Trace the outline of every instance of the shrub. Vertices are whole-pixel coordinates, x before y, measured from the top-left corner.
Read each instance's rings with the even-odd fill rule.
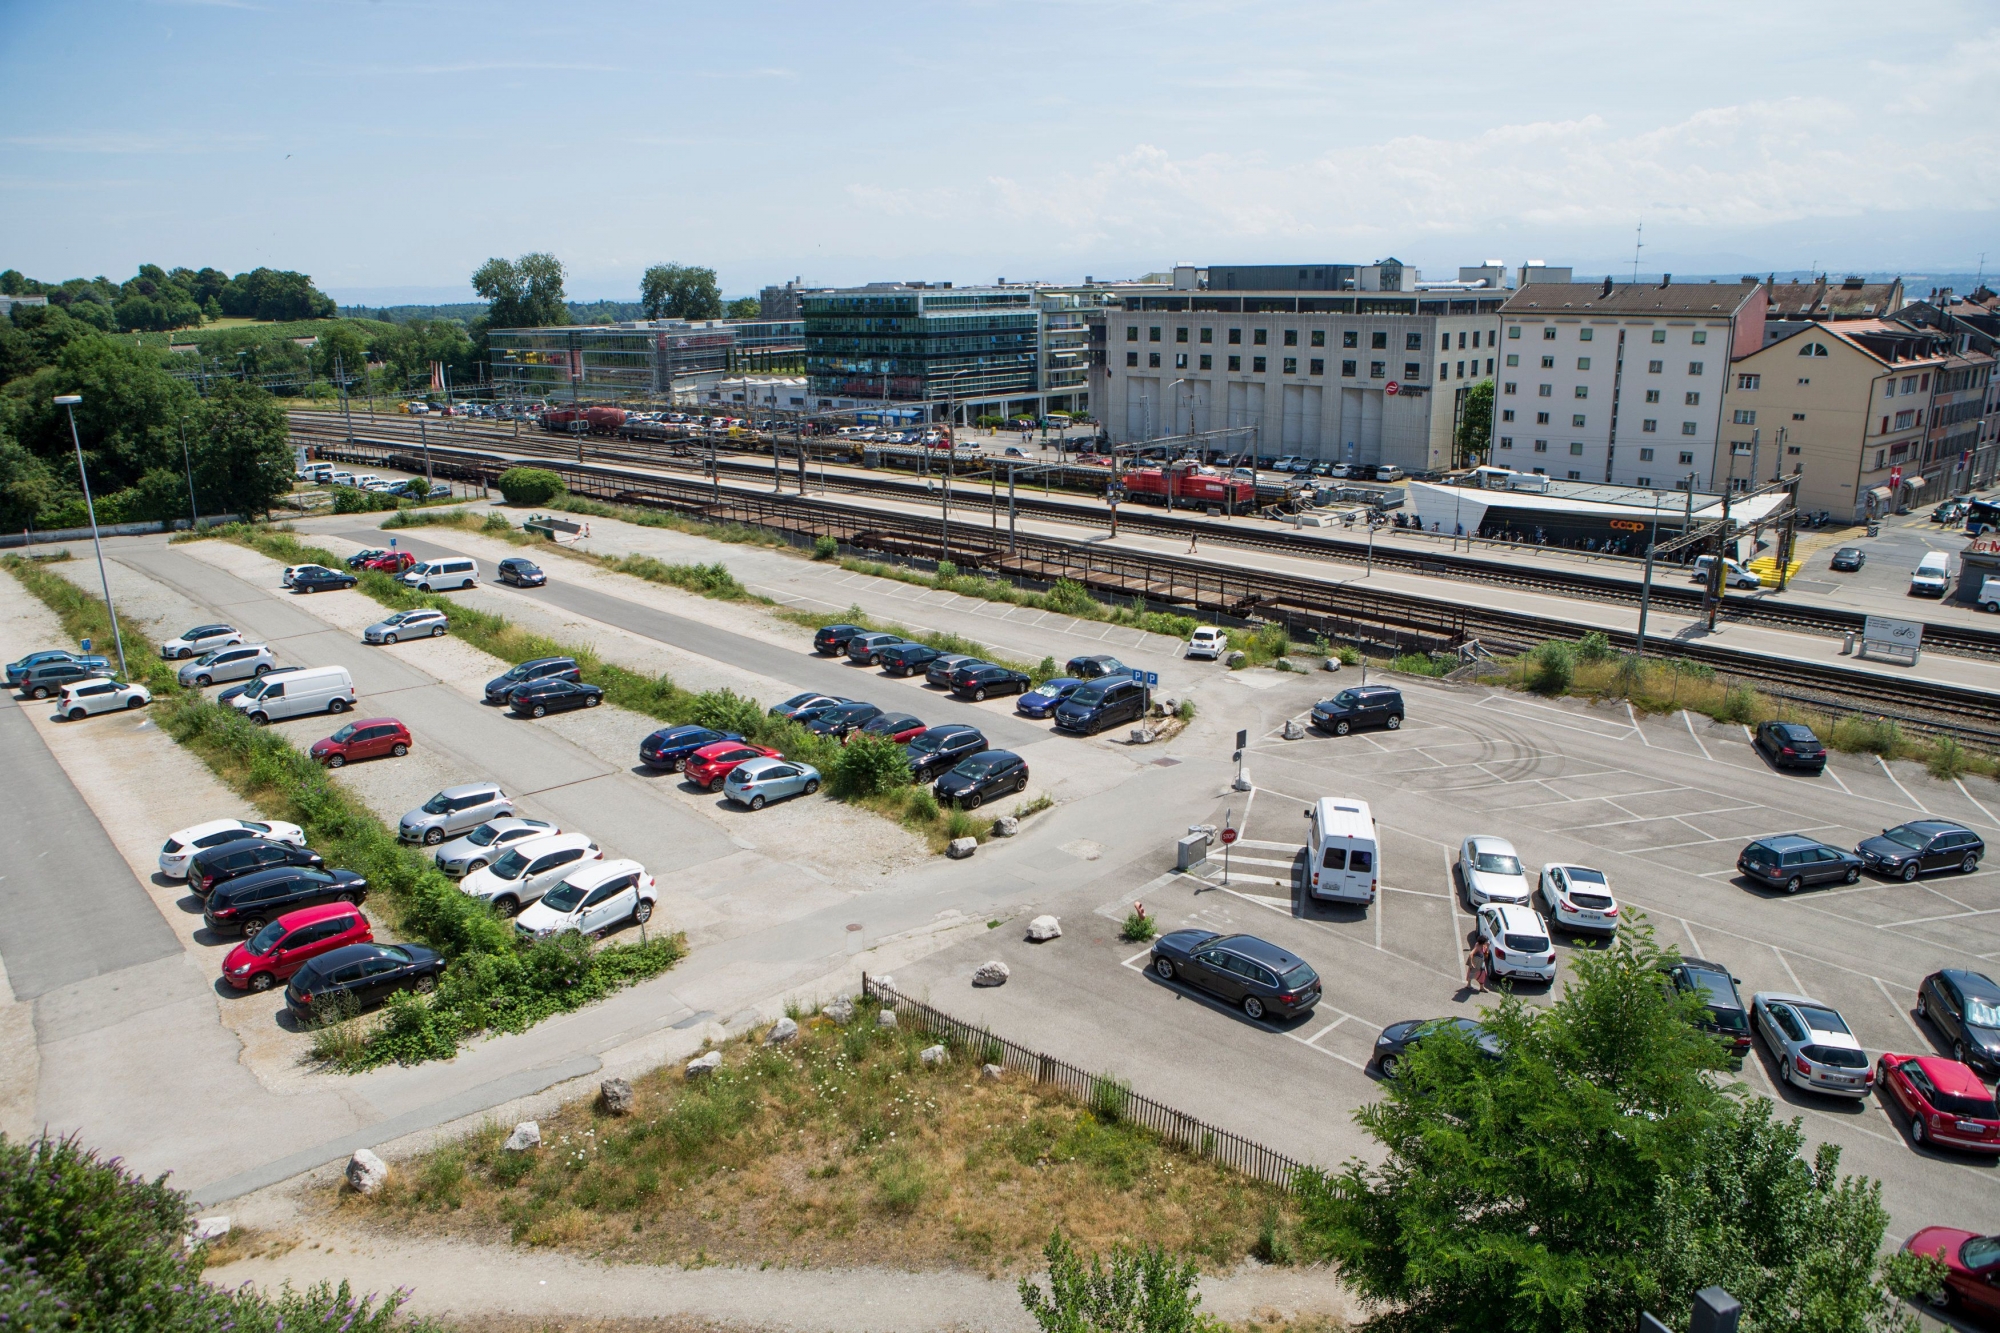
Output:
[[[1573,686],[1575,675],[1575,651],[1569,643],[1559,640],[1548,640],[1538,646],[1528,655],[1531,687],[1545,694],[1555,695],[1564,693]]]
[[[1192,721],[1196,714],[1196,703],[1190,699],[1182,699],[1176,714],[1183,722]]]
[[[558,473],[544,469],[524,467],[515,467],[503,472],[497,482],[507,502],[511,504],[537,505],[546,504],[567,492],[566,484]]]
[[[858,731],[851,734],[833,763],[828,779],[833,794],[843,797],[864,797],[895,790],[911,782],[909,763],[903,747],[888,736]]]
[[[955,578],[959,572],[958,568],[954,562],[947,560],[940,560],[936,567],[936,578],[941,582]]]
[[[1903,745],[1899,725],[1893,720],[1879,717],[1869,718],[1850,713],[1836,721],[1826,741],[1836,748],[1851,752],[1870,752],[1886,757],[1893,757]]]
[[[505,516],[495,511],[488,511],[481,525],[481,532],[493,534],[507,533],[513,531],[513,526]]]
[[[939,807],[931,788],[926,785],[912,788],[905,805],[905,818],[927,824],[936,821],[939,815]]]
[[[1053,656],[1045,656],[1030,674],[1034,683],[1038,685],[1057,676],[1058,672],[1058,667]]]
[[[1927,760],[1927,766],[1932,776],[1941,781],[1950,781],[1959,777],[1970,768],[1970,756],[1963,746],[1954,738],[1948,735],[1940,738],[1932,744]]]
[[[1714,714],[1718,721],[1746,724],[1755,720],[1757,700],[1754,692],[1745,685],[1733,685],[1726,690]]]
[[[835,559],[839,553],[839,543],[837,539],[829,535],[822,535],[815,540],[812,551],[812,559],[819,561]]]
[[[733,690],[723,689],[703,692],[694,696],[688,712],[688,721],[693,724],[749,737],[755,736],[762,729],[767,716],[756,700],[737,695]]]
[[[333,513],[340,514],[373,512],[398,509],[398,503],[395,497],[384,493],[367,491],[345,485],[333,487]]]
[[[1104,1074],[1094,1077],[1088,1100],[1089,1108],[1099,1120],[1107,1124],[1115,1123],[1123,1118],[1131,1096],[1129,1084],[1109,1074]]]
[[[1102,615],[1102,607],[1081,583],[1066,578],[1059,580],[1046,595],[1047,604],[1051,610],[1078,618],[1096,619]]]
[[[1594,630],[1585,634],[1576,646],[1576,655],[1581,662],[1595,663],[1607,660],[1614,654],[1608,634],[1602,631]]]
[[[1336,650],[1337,656],[1342,665],[1347,666],[1359,665],[1362,659],[1361,651],[1356,647],[1351,645],[1341,645]]]
[[[980,831],[980,821],[964,809],[954,808],[946,814],[944,822],[944,833],[947,839],[954,840],[965,837],[977,837]]]
[[[1129,942],[1147,942],[1154,938],[1157,933],[1157,924],[1154,919],[1136,909],[1125,918],[1121,928],[1121,938]]]
[[[1449,669],[1430,655],[1422,653],[1412,653],[1397,656],[1389,664],[1392,670],[1427,676],[1443,676]]]
[[[1220,1325],[1199,1313],[1198,1270],[1194,1260],[1176,1261],[1157,1246],[1141,1250],[1113,1249],[1108,1267],[1094,1254],[1087,1257],[1072,1247],[1057,1230],[1043,1251],[1048,1263],[1047,1292],[1027,1277],[1017,1283],[1021,1302],[1042,1333],[1065,1333],[1085,1329],[1128,1329],[1154,1333],[1190,1333]]]
[[[1646,670],[1644,661],[1636,654],[1627,654],[1620,659],[1613,678],[1613,687],[1616,692],[1629,696],[1644,689]]]

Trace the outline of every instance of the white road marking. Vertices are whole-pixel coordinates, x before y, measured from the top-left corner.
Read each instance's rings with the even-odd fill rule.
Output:
[[[1970,802],[1984,814],[1994,827],[2000,827],[2000,818],[1996,818],[1992,812],[1966,789],[1961,779],[1953,778],[1954,783]]]
[[[1786,958],[1784,951],[1774,944],[1768,946],[1777,957],[1790,979],[1794,989],[1793,993],[1801,995],[1808,994]]]
[[[1713,762],[1713,757],[1692,727],[1691,713],[1684,709],[1680,712],[1689,735],[1696,743],[1704,758]]]
[[[1914,807],[1924,814],[1930,814],[1927,808],[1911,794],[1895,776],[1885,761],[1880,755],[1876,756],[1878,764],[1889,779]]]
[[[1871,977],[1884,998],[1899,1014],[1920,1043],[1928,1048],[1928,1038],[1912,1017],[1907,1007],[1900,1004],[1895,1000],[1880,977]]]
[[[1831,766],[1827,764],[1822,771],[1835,782],[1843,792],[1850,796],[1855,795],[1838,776]]]
[[[1686,918],[1678,918],[1681,923],[1688,938],[1695,951],[1696,956],[1703,956],[1699,942],[1694,933],[1691,923]]]
[[[1646,748],[1652,748],[1641,727],[1635,711],[1628,699],[1626,706],[1632,728]]]
[[[1903,926],[1989,915],[2000,915],[2000,909],[1973,910],[1907,919],[1878,925],[1877,929],[1893,929]]]

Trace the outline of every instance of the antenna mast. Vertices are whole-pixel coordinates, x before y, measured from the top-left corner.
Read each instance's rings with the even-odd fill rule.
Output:
[[[1640,258],[1640,252],[1643,247],[1643,221],[1641,220],[1636,229],[1632,284],[1637,286],[1638,273]]]

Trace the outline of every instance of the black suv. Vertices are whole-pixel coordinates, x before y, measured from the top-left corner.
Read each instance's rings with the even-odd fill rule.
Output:
[[[370,943],[347,945],[308,961],[292,978],[286,989],[286,1005],[295,1018],[309,1021],[316,1012],[326,1013],[328,1001],[343,995],[358,1009],[400,990],[431,991],[447,963],[436,951],[412,944],[390,945]]]
[[[1144,718],[1148,702],[1147,688],[1142,682],[1126,677],[1088,680],[1055,709],[1053,716],[1056,729],[1091,734],[1125,721],[1137,721]]]
[[[1404,715],[1404,702],[1399,690],[1386,686],[1360,686],[1342,691],[1334,697],[1315,704],[1311,716],[1313,725],[1336,735],[1347,735],[1354,727],[1380,725],[1393,730],[1400,728]]]
[[[1946,969],[1927,976],[1918,988],[1918,1011],[1950,1046],[1955,1059],[1990,1077],[2000,1071],[2000,986],[1983,974],[1959,969]]]
[[[1778,835],[1751,842],[1740,853],[1737,862],[1739,871],[1754,882],[1795,894],[1803,886],[1839,881],[1850,884],[1859,880],[1863,861],[1858,855],[1797,835]]]
[[[987,798],[1025,791],[1029,780],[1028,766],[1017,754],[1001,750],[988,750],[961,761],[935,781],[934,793],[940,805],[948,807],[955,801],[964,810],[976,809]]]
[[[325,590],[351,589],[359,582],[354,574],[346,572],[314,567],[302,570],[293,577],[291,589],[294,593],[314,593]]]
[[[595,707],[602,703],[603,691],[599,686],[556,677],[550,677],[518,684],[508,698],[513,712],[518,715],[539,718],[550,712]]]
[[[189,860],[187,883],[198,895],[207,896],[218,886],[248,874],[279,867],[297,867],[324,868],[323,858],[312,850],[266,839],[253,837],[225,842],[198,852]]]
[[[913,782],[920,783],[929,782],[934,775],[950,769],[964,759],[987,749],[988,741],[977,728],[962,724],[949,724],[931,727],[906,744],[905,752],[910,764]]]
[[[1754,744],[1776,768],[1794,768],[1815,772],[1825,769],[1827,756],[1824,746],[1808,727],[1797,723],[1768,721],[1758,725],[1754,735]]]
[[[845,653],[848,641],[857,635],[866,632],[855,626],[843,623],[821,627],[814,636],[814,650],[822,655],[839,655]]]
[[[366,896],[367,880],[354,872],[342,869],[328,871],[306,867],[282,867],[251,873],[217,886],[211,893],[204,914],[205,925],[217,933],[241,933],[248,939],[270,921],[296,909],[340,901],[358,905]]]
[[[1066,663],[1063,674],[1070,677],[1087,680],[1111,676],[1124,676],[1129,674],[1129,668],[1118,659],[1108,655],[1089,655],[1072,658]]]
[[[1032,682],[1026,674],[1006,667],[987,664],[980,664],[962,668],[951,675],[950,686],[954,694],[982,702],[989,694],[1022,693],[1030,688]]]
[[[1722,965],[1690,956],[1665,969],[1672,984],[1680,992],[1698,994],[1705,1003],[1707,1016],[1702,1022],[1703,1029],[1719,1035],[1739,1058],[1749,1050],[1751,1040],[1747,1011],[1737,989],[1737,979]]]
[[[515,557],[501,560],[498,564],[496,572],[498,581],[522,587],[534,587],[546,585],[547,580],[546,573],[532,561],[524,558]]]
[[[925,669],[934,660],[942,655],[941,650],[920,644],[908,642],[894,645],[881,652],[879,658],[883,669],[890,675],[907,676]]]
[[[1899,825],[1860,843],[1855,849],[1868,871],[1913,882],[1919,874],[1950,869],[1973,874],[1984,851],[1984,844],[1978,835],[1958,824],[1941,820],[1918,820]]]
[[[807,729],[819,735],[842,738],[880,715],[884,711],[872,703],[854,702],[839,705],[818,713],[804,722]]]
[[[484,690],[485,700],[488,704],[503,705],[507,703],[515,690],[525,683],[553,678],[559,678],[574,681],[580,679],[580,670],[574,658],[567,656],[553,656],[523,661],[487,683]]]

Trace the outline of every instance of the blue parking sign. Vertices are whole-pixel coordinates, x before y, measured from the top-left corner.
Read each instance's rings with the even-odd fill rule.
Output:
[[[1147,672],[1145,675],[1145,683],[1150,688],[1157,688],[1159,681],[1159,677],[1157,672]]]
[[[1128,668],[1130,678],[1140,682],[1151,688],[1157,688],[1159,681],[1158,672],[1150,672],[1140,668]]]

